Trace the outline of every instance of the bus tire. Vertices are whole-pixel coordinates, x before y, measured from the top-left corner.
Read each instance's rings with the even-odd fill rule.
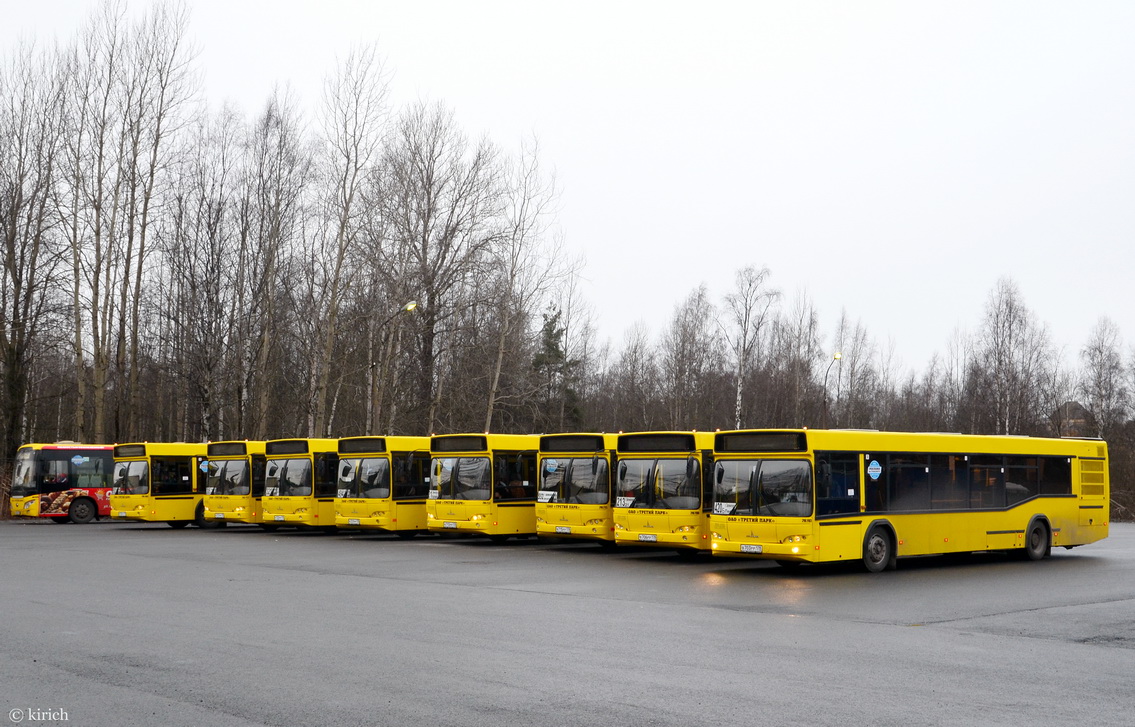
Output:
[[[1051,546],[1051,537],[1046,523],[1042,518],[1037,518],[1030,525],[1026,534],[1024,551],[1028,560],[1035,561],[1041,560],[1049,555]]]
[[[199,503],[196,509],[193,523],[198,527],[204,529],[210,529],[219,527],[222,523],[215,520],[211,521],[205,518],[203,503]]]
[[[95,503],[88,498],[79,498],[71,502],[68,511],[68,516],[71,522],[78,524],[86,524],[94,520],[97,513],[97,509]]]
[[[189,525],[189,521],[168,521],[167,524],[172,528],[176,529],[180,529],[184,528]]]
[[[61,516],[63,517],[56,516],[47,518],[53,522],[57,524],[65,524],[69,522],[68,516]]]
[[[489,536],[490,541],[496,544],[501,544],[507,542],[510,536],[506,534],[496,534]]]
[[[792,560],[783,560],[776,560],[775,563],[780,567],[787,570],[794,570],[799,569],[802,565],[802,561]]]
[[[276,532],[279,528],[279,526],[274,524],[259,524],[259,526],[263,531],[268,532]]]
[[[877,573],[894,568],[893,562],[895,559],[894,544],[889,532],[882,526],[873,526],[869,530],[863,544],[863,563],[868,572]]]
[[[417,531],[411,530],[405,530],[403,531],[396,531],[395,534],[398,538],[405,540],[413,539],[417,535]]]

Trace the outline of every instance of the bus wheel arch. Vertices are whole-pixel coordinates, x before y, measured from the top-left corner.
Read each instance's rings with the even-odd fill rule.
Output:
[[[1031,520],[1025,532],[1025,538],[1024,553],[1028,560],[1038,561],[1050,556],[1052,542],[1051,527],[1045,515],[1036,515]]]
[[[72,522],[78,524],[85,524],[90,522],[96,518],[97,514],[97,506],[92,498],[86,497],[79,497],[72,501],[68,508],[68,519]]]
[[[863,541],[863,564],[869,572],[876,573],[886,570],[894,570],[897,566],[897,538],[890,523],[886,521],[873,522],[868,528]]]

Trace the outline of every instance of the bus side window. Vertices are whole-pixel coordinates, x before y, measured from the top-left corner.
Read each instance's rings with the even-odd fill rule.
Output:
[[[816,452],[816,515],[850,514],[859,512],[860,477],[859,454],[848,452]]]

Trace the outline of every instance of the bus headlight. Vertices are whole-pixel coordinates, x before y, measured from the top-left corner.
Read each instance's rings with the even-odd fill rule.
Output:
[[[604,525],[604,521],[601,517],[596,519],[592,519],[585,522],[585,525],[593,526],[600,525]]]
[[[696,526],[685,525],[680,527],[672,531],[678,533],[687,533],[692,532],[696,530]]]
[[[475,522],[484,519],[485,516],[482,514],[476,514],[472,516],[471,516],[470,520]]]
[[[792,535],[785,538],[780,541],[784,544],[799,543],[805,542],[807,538],[807,535]]]

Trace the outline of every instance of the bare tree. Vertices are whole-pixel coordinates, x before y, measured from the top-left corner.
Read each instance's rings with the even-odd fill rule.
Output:
[[[726,295],[725,304],[732,329],[726,333],[726,340],[733,354],[735,365],[735,388],[734,427],[742,428],[742,408],[745,382],[760,352],[760,347],[766,327],[770,321],[774,304],[779,300],[780,294],[778,290],[768,287],[769,269],[765,267],[758,269],[751,265],[743,268],[736,273],[734,291]]]
[[[1118,326],[1106,316],[1099,319],[1080,353],[1082,369],[1077,389],[1083,397],[1096,434],[1106,439],[1126,420],[1130,404],[1130,392],[1127,385],[1122,355],[1122,341]]]

